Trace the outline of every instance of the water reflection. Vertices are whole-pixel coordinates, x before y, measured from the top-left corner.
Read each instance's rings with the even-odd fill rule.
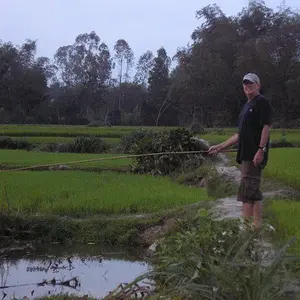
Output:
[[[135,253],[127,250],[109,249],[105,249],[94,246],[81,246],[74,249],[58,246],[45,249],[38,249],[34,253],[30,253],[20,256],[1,257],[0,262],[1,289],[3,292],[3,299],[22,298],[25,296],[31,298],[50,295],[65,294],[75,294],[79,296],[87,295],[98,298],[103,297],[122,283],[127,283],[133,280],[141,274],[149,270],[149,266],[144,262],[138,259]]]

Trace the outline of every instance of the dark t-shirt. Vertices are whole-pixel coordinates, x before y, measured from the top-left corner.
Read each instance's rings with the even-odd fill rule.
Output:
[[[262,95],[258,95],[253,99],[245,104],[240,114],[239,121],[239,135],[238,148],[236,160],[240,165],[243,160],[248,161],[252,161],[254,157],[258,150],[260,143],[262,130],[265,125],[271,125],[273,113],[273,109],[269,101]],[[266,146],[267,150],[264,154],[264,159],[261,165],[263,169],[266,165],[268,160],[269,144],[269,139]]]

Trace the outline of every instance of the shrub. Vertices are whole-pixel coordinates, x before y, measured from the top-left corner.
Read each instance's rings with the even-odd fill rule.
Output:
[[[146,154],[170,152],[181,152],[205,150],[203,144],[193,139],[191,133],[185,129],[174,129],[174,130],[151,134],[144,138],[137,139],[134,146],[135,154]],[[143,156],[135,158],[135,165],[131,168],[134,172],[151,174],[156,175],[166,175],[171,173],[180,169],[186,170],[190,169],[194,169],[200,166],[204,160],[203,156],[199,153],[194,154],[166,154]]]
[[[101,153],[105,152],[108,148],[108,146],[101,138],[94,136],[90,137],[77,137],[70,145],[70,152],[81,153]]]
[[[131,133],[127,135],[122,137],[121,140],[120,144],[121,152],[126,153],[134,153],[137,151],[141,144],[146,143],[150,141],[154,138],[158,136],[158,133],[152,130],[140,128],[131,132]]]
[[[195,134],[199,134],[204,135],[206,133],[204,127],[203,128],[202,124],[198,123],[192,123],[189,128],[192,133]]]
[[[8,137],[4,136],[0,136],[0,148],[3,149],[25,149],[29,148],[30,145],[26,139],[14,140]]]

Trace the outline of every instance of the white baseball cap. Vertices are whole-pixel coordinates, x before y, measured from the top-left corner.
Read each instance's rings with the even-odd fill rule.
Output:
[[[260,80],[258,76],[255,74],[253,73],[250,73],[246,74],[243,78],[243,83],[246,80],[251,82],[254,83],[260,84]]]

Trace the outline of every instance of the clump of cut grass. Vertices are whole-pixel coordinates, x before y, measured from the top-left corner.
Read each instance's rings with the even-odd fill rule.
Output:
[[[13,210],[31,214],[40,213],[73,216],[89,216],[97,214],[116,214],[157,212],[161,210],[185,205],[205,200],[211,200],[205,189],[191,188],[177,184],[170,179],[165,177],[156,177],[145,175],[135,175],[110,172],[95,173],[80,171],[51,171],[29,172],[19,172],[15,171],[11,172],[0,173],[0,191],[6,190],[7,197]]]

